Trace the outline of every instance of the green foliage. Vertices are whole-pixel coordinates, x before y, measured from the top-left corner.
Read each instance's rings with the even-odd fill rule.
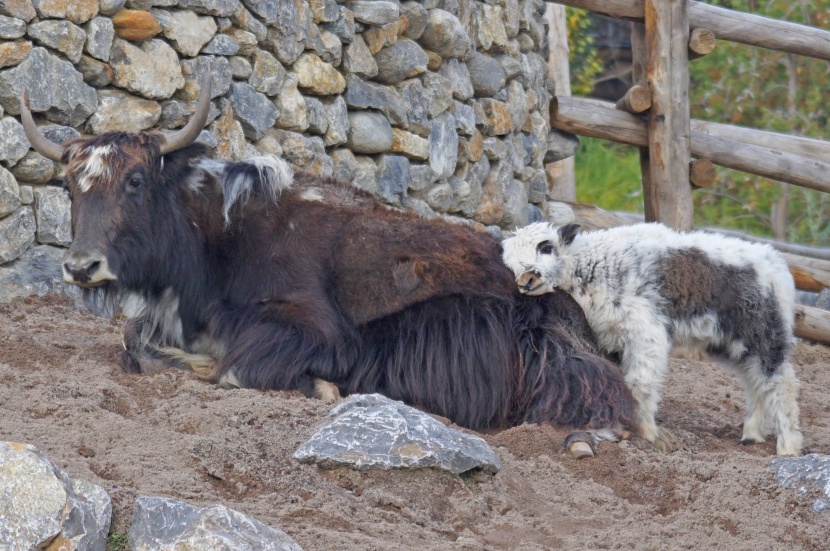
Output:
[[[596,205],[604,209],[637,212],[643,212],[642,187],[638,148],[614,143],[596,138],[580,137],[580,146],[575,158],[575,173],[577,198],[578,202]]]
[[[566,11],[567,19],[570,73],[571,71],[571,86],[573,95],[587,95],[592,91],[594,78],[603,71],[603,64],[594,45],[594,38],[591,33],[592,23],[590,17],[590,12],[580,9],[567,7]]]
[[[106,545],[106,551],[128,551],[129,547],[128,534],[123,532],[115,532],[113,531],[108,534]]]

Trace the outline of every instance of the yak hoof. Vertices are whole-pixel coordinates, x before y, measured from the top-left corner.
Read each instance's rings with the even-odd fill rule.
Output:
[[[595,437],[591,432],[585,431],[572,432],[566,437],[562,447],[562,452],[567,451],[576,459],[582,459],[588,457],[592,457],[596,454],[595,441]]]
[[[751,438],[745,438],[740,440],[739,444],[744,446],[748,446],[755,445],[761,443],[763,443],[763,440],[759,440]]]
[[[336,401],[340,398],[340,393],[338,387],[331,383],[320,379],[315,379],[313,397],[328,403],[332,403]]]
[[[658,451],[665,452],[674,452],[678,447],[677,437],[672,432],[667,429],[660,427],[657,434],[652,443]]]

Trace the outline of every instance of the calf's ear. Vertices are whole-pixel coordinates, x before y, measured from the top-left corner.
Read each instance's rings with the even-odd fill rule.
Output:
[[[578,232],[580,228],[580,224],[568,224],[563,226],[558,229],[559,236],[561,241],[564,245],[568,245],[572,243]]]

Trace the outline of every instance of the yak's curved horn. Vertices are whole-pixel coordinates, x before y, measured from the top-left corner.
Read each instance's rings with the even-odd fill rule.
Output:
[[[51,141],[43,135],[35,124],[30,109],[28,91],[24,89],[20,99],[20,111],[22,124],[24,128],[25,134],[31,145],[36,151],[45,157],[53,161],[60,162],[62,157],[63,147],[60,145]]]
[[[168,137],[166,142],[161,148],[161,154],[166,154],[183,148],[193,143],[197,138],[204,127],[210,110],[211,100],[211,79],[210,74],[205,74],[200,83],[200,95],[195,112],[185,127]]]

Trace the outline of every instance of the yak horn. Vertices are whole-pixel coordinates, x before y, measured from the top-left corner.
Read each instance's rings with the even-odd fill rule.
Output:
[[[28,91],[24,90],[21,96],[20,103],[20,109],[21,119],[25,134],[31,145],[35,150],[43,156],[53,161],[61,162],[63,147],[58,144],[53,142],[43,135],[35,124],[30,109]]]
[[[200,95],[195,112],[185,127],[168,137],[166,142],[161,148],[161,154],[164,155],[181,149],[193,143],[198,137],[205,125],[210,110],[211,100],[211,78],[210,74],[205,74],[201,80],[200,85]]]

